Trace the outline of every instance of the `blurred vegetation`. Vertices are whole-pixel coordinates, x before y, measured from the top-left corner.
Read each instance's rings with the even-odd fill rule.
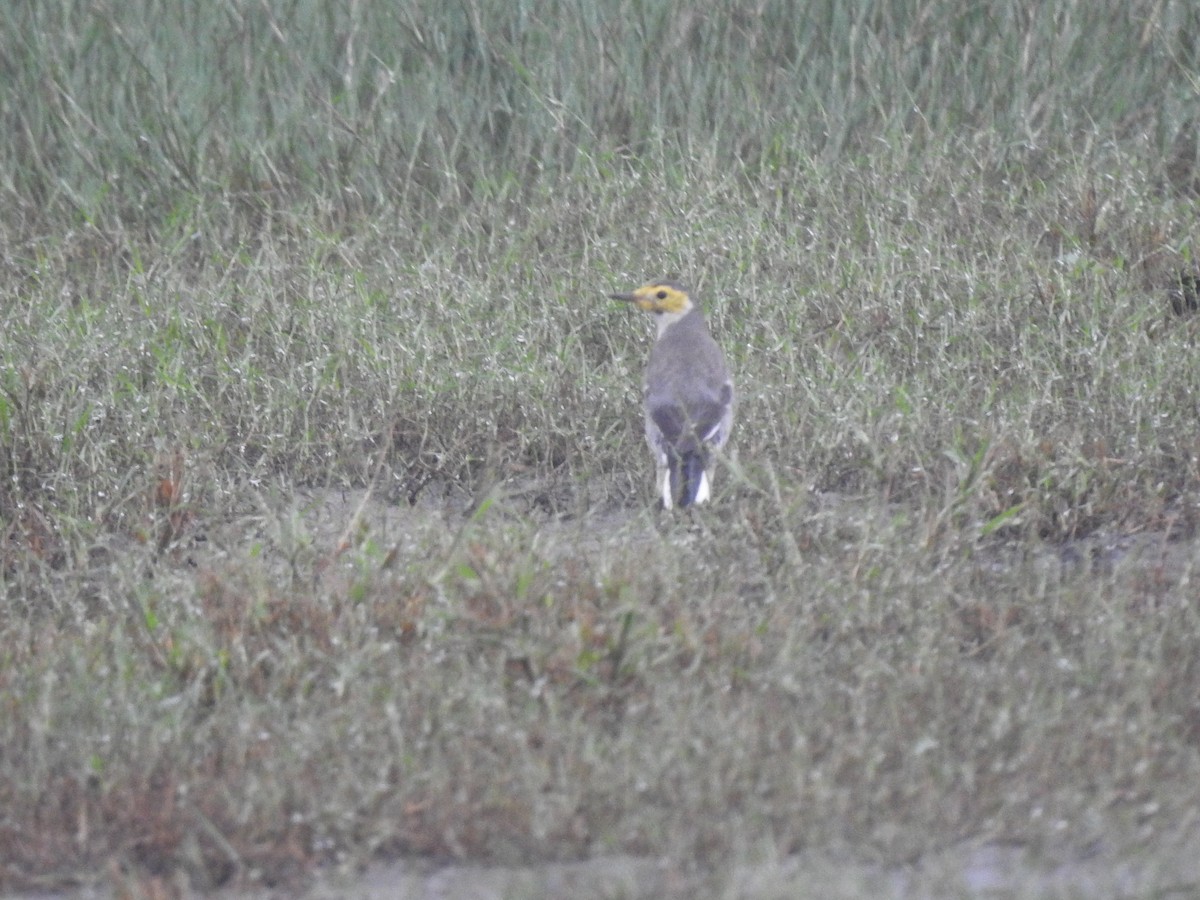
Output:
[[[626,854],[664,859],[680,895],[738,864],[831,850],[871,861],[907,862],[965,841],[1018,843],[1039,852],[1136,854],[1182,832],[1200,799],[1195,529],[1200,517],[1199,371],[1196,367],[1200,6],[1179,0],[975,4],[959,0],[680,3],[667,0],[414,3],[19,1],[0,9],[0,887],[104,882],[127,895],[256,884],[295,890],[315,869],[398,856],[516,861]],[[646,324],[603,298],[658,274],[689,280],[729,354],[739,388],[738,422],[709,507],[693,515],[657,516],[637,406]]]
[[[86,222],[155,228],[181,220],[189,227],[215,194],[238,206],[315,208],[336,218],[395,205],[438,219],[477,200],[525,190],[537,179],[603,172],[623,161],[670,169],[702,156],[752,175],[790,167],[814,154],[828,160],[939,144],[948,135],[983,131],[999,135],[1011,153],[1068,145],[1097,134],[1145,140],[1165,156],[1196,163],[1199,10],[1192,3],[1163,0],[978,4],[955,0],[888,0],[851,4],[725,0],[704,10],[665,0],[374,3],[314,0],[277,4],[230,1],[217,4],[55,2],[7,4],[0,14],[0,57],[6,90],[0,96],[6,220],[37,228],[46,214],[70,210]]]

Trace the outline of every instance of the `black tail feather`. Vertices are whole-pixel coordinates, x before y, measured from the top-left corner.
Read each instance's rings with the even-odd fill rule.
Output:
[[[702,454],[694,451],[671,455],[669,473],[671,493],[675,505],[682,508],[692,505],[695,501],[706,466],[706,460]]]

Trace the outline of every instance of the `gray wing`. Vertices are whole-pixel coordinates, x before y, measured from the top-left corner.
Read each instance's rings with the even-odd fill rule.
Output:
[[[652,443],[658,443],[662,451],[671,446],[681,452],[696,452],[705,444],[720,447],[727,440],[732,419],[733,385],[727,381],[714,390],[702,385],[695,385],[681,397],[675,394],[646,395],[647,431]]]

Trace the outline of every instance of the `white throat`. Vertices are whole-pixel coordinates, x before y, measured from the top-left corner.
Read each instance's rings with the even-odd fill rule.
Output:
[[[655,314],[656,330],[656,339],[661,339],[667,330],[669,328],[678,322],[692,310],[686,310],[681,312],[663,312]]]

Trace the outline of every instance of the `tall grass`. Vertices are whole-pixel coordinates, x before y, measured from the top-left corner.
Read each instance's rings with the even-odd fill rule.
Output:
[[[49,210],[71,210],[83,221],[168,222],[193,214],[200,199],[217,194],[253,209],[308,202],[339,216],[398,202],[432,218],[545,174],[590,173],[612,156],[631,157],[669,166],[706,154],[754,172],[819,152],[832,158],[949,133],[994,131],[1020,147],[1075,140],[1090,132],[1145,136],[1162,152],[1181,152],[1194,162],[1198,63],[1194,40],[1200,17],[1193,3],[1155,0],[982,5],[953,0],[852,3],[724,2],[700,12],[686,4],[637,0],[385,4],[304,0],[284,6],[245,2],[185,6],[163,3],[98,4],[60,0],[8,4],[0,15],[0,47],[5,88],[0,97],[6,219],[36,223]]]

